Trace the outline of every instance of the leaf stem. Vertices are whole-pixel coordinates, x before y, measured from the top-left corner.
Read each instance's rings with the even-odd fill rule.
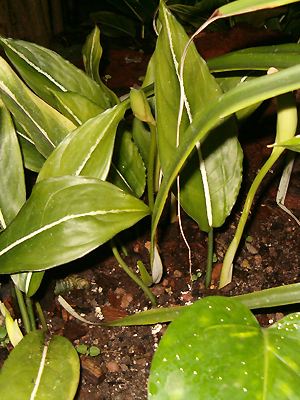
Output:
[[[145,294],[150,300],[153,305],[156,305],[156,300],[150,289],[146,286],[143,282],[130,268],[125,262],[122,258],[113,240],[111,240],[111,247],[114,255],[116,259],[121,267],[137,285],[143,290]]]
[[[15,284],[14,287],[18,303],[25,331],[28,333],[31,331],[31,326],[30,321],[25,303],[23,296],[23,294],[18,288]]]
[[[42,326],[42,330],[46,332],[48,329],[44,314],[42,310],[41,306],[39,302],[35,302],[35,305],[38,317]]]
[[[211,282],[212,271],[213,255],[213,248],[214,240],[213,233],[213,229],[212,226],[208,232],[208,243],[207,256],[207,260],[206,275],[205,284],[206,288],[208,288]]]
[[[284,149],[277,148],[280,151],[275,151],[274,152],[275,148],[272,153],[255,178],[248,193],[239,223],[234,237],[226,253],[224,260],[221,274],[219,287],[221,288],[225,286],[231,282],[232,274],[232,264],[243,233],[244,229],[253,201],[255,195],[260,184],[265,176],[277,160],[284,150]]]
[[[25,295],[25,298],[26,306],[29,318],[31,329],[30,329],[31,331],[36,330],[36,325],[34,312],[31,298]]]

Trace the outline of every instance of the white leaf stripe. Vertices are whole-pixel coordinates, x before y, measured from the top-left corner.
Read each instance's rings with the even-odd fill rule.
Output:
[[[68,215],[51,223],[47,224],[36,230],[26,235],[12,243],[0,251],[0,257],[15,247],[23,243],[28,240],[29,240],[42,233],[53,228],[54,227],[71,220],[90,216],[94,216],[110,214],[135,213],[133,212],[144,212],[140,209],[136,209],[130,208],[132,209],[122,209],[104,210],[92,211],[84,213]]]
[[[80,125],[84,124],[83,123],[83,121],[76,115],[72,109],[65,104],[61,98],[60,98],[54,93],[55,98],[59,101],[61,105],[69,115],[73,117],[76,122]]]
[[[19,56],[21,59],[27,63],[38,72],[43,75],[48,79],[56,86],[61,90],[65,92],[67,89],[53,78],[53,77],[39,67],[27,58],[23,53],[19,51],[13,46],[8,42],[10,41],[4,40],[2,39],[6,46]],[[29,51],[30,51],[25,45],[25,43],[22,45]],[[38,49],[41,50],[43,49]]]
[[[5,229],[6,229],[6,225],[7,227],[2,211],[0,207],[0,232],[2,228]]]
[[[27,141],[33,145],[34,145],[34,141],[22,132],[18,130],[16,130],[17,134],[23,138],[23,139]]]
[[[55,147],[55,145],[54,144],[48,136],[45,130],[33,119],[31,115],[22,104],[21,105],[15,96],[5,84],[1,79],[0,81],[0,90],[2,90],[7,96],[13,100],[16,104],[26,115],[32,122],[43,135],[51,145],[54,149]]]
[[[43,371],[44,371],[47,353],[48,351],[48,345],[44,345],[42,355],[38,372],[37,377],[35,381],[33,389],[31,393],[30,400],[32,400],[36,399],[37,392],[39,388]]]
[[[133,188],[125,178],[121,172],[113,162],[111,165],[111,166],[115,172],[119,177],[120,179],[129,190],[134,193],[134,189]]]
[[[89,58],[90,70],[91,77],[95,80],[96,80],[94,76],[93,65],[93,54],[95,45],[96,35],[96,28],[93,33],[92,41],[92,45],[91,45]]]
[[[28,272],[27,274],[26,272],[25,288],[25,293],[28,293],[31,281],[32,276],[33,274],[32,272]]]

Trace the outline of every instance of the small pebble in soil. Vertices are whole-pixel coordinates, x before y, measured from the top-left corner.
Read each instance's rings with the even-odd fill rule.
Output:
[[[190,291],[186,291],[188,292],[181,292],[180,300],[181,300],[186,304],[190,304],[191,301],[192,303],[193,297]]]
[[[182,277],[182,272],[178,270],[175,270],[173,274],[175,278],[179,278]]]
[[[117,372],[121,369],[120,368],[119,364],[115,361],[110,361],[105,364],[105,365],[109,373],[110,372]]]
[[[250,268],[250,264],[248,260],[247,259],[243,259],[241,263],[241,267],[246,270],[248,270]]]
[[[268,266],[265,270],[267,274],[269,274],[273,273],[273,267],[272,266]]]
[[[246,243],[246,247],[249,253],[254,255],[258,253],[258,251],[252,244],[248,243]]]
[[[124,309],[128,307],[129,305],[133,300],[133,295],[130,293],[125,293],[122,297],[120,306]]]
[[[151,331],[152,335],[155,335],[161,331],[162,327],[162,325],[160,324],[156,324],[155,326],[151,328]]]
[[[262,262],[262,258],[261,255],[255,255],[254,257],[254,261],[256,266],[261,266]]]
[[[104,318],[102,311],[100,306],[96,306],[95,309],[95,315],[99,320],[103,320]]]
[[[156,296],[160,296],[161,295],[165,292],[165,288],[164,287],[160,285],[157,285],[151,288],[152,293]]]

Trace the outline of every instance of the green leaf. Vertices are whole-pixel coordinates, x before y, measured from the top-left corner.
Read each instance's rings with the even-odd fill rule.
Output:
[[[101,352],[101,350],[96,346],[91,346],[89,349],[89,354],[91,357],[95,357],[99,355]]]
[[[149,156],[149,151],[151,139],[150,135],[150,131],[149,131],[144,123],[136,118],[134,118],[132,128],[132,134],[134,141],[136,144],[144,162],[144,163],[147,169],[148,168]]]
[[[153,325],[158,323],[162,323],[172,321],[178,317],[187,306],[174,306],[170,307],[163,307],[155,308],[144,311],[138,312],[134,314],[106,323],[107,326],[124,326],[147,325]]]
[[[151,108],[147,98],[143,90],[139,89],[131,88],[130,91],[130,98],[131,108],[133,112],[134,116],[140,120],[149,124],[155,125],[155,120],[152,114]]]
[[[164,174],[178,147],[184,139],[187,127],[191,124],[197,112],[206,113],[207,105],[221,96],[222,92],[193,44],[188,49],[184,70],[185,106],[181,120],[180,128],[178,130],[178,121],[180,113],[180,89],[179,66],[182,55],[189,38],[183,29],[161,2],[160,19],[162,25],[155,52],[156,61],[155,78],[155,91],[157,111],[157,122],[159,157]],[[221,226],[230,212],[238,194],[242,175],[242,152],[236,136],[237,131],[234,119],[229,121],[215,130],[213,138],[208,138],[202,143],[196,143],[197,147],[180,176],[180,203],[184,209],[198,224],[201,230],[207,231],[212,227]],[[228,159],[228,154],[232,155]]]
[[[22,135],[18,130],[18,137],[21,150],[24,162],[25,167],[30,170],[34,172],[39,172],[43,165],[45,161],[45,158],[39,153],[31,139],[30,139],[24,135]]]
[[[134,195],[139,198],[141,197],[145,189],[146,181],[146,173],[144,164],[137,147],[133,141],[131,133],[128,131],[123,131],[117,134],[112,164],[108,179],[112,183],[129,193]]]
[[[14,126],[9,113],[0,97],[0,216],[2,213],[2,217],[0,220],[1,226],[2,224],[4,229],[15,217],[26,200],[26,194],[23,163],[17,136],[15,132]]]
[[[134,224],[149,213],[148,207],[141,201],[125,193],[110,183],[91,178],[65,176],[60,178],[51,178],[40,182],[35,185],[30,197],[14,220],[0,236],[0,273],[3,274],[47,269],[73,260],[86,254],[110,239],[118,233]]]
[[[267,71],[270,67],[274,67],[278,69],[286,68],[300,63],[300,44],[293,43],[291,44],[285,44],[269,46],[263,46],[244,49],[233,52],[208,60],[207,64],[211,72],[220,72],[238,70],[258,70]]]
[[[65,138],[47,160],[43,166],[38,177],[38,181],[49,177],[69,175],[81,175],[99,178],[105,180],[109,171],[113,152],[115,136],[118,124],[123,117],[128,104],[124,102],[112,108],[87,121]]]
[[[81,125],[89,119],[94,117],[98,115],[105,110],[101,107],[87,98],[77,93],[72,92],[52,91],[52,93],[56,100],[55,108],[74,123],[77,126]]]
[[[232,297],[250,309],[257,309],[275,307],[291,304],[296,304],[300,302],[300,283],[297,283],[263,290],[236,296]],[[106,323],[109,326],[126,326],[155,324],[167,322],[175,320],[188,306],[171,306],[173,307],[156,308],[140,312]]]
[[[260,77],[239,85],[235,88],[224,94],[217,100],[213,101],[206,109],[206,113],[199,112],[195,117],[193,122],[185,134],[184,139],[168,166],[154,205],[152,221],[152,235],[154,235],[162,210],[173,182],[198,141],[204,139],[212,129],[230,115],[242,109],[277,95],[298,89],[300,86],[300,64],[270,75]]]
[[[0,378],[0,398],[12,400],[26,400],[30,399],[41,400],[72,400],[75,395],[79,381],[79,376],[80,370],[79,359],[76,351],[69,341],[65,338],[60,336],[54,336],[48,340],[42,331],[34,331],[25,336],[23,340],[19,343],[11,353],[1,369]]]
[[[74,124],[30,91],[27,87],[17,76],[3,58],[0,58],[0,91],[3,101],[14,117],[33,141],[38,150],[43,156],[47,157],[66,135],[75,128]]]
[[[232,89],[241,83],[248,81],[255,78],[254,76],[236,73],[233,76],[231,72],[230,75],[226,76],[217,76],[216,79],[223,92],[226,92]],[[239,122],[247,118],[260,106],[261,102],[258,103],[250,106],[237,112],[236,116]]]
[[[106,95],[109,100],[110,98],[110,105],[113,105],[119,101],[116,96],[110,89],[105,86],[100,78],[99,71],[100,62],[102,54],[102,48],[100,42],[100,29],[96,26],[87,38],[82,50],[83,60],[85,68],[87,75],[91,77],[95,81],[98,83],[102,90]]]
[[[82,354],[87,355],[88,353],[88,346],[85,344],[80,344],[76,346],[76,351],[80,354]]]
[[[44,275],[44,274],[43,270],[42,272],[29,272],[14,274],[11,275],[11,278],[18,289],[25,293],[27,297],[31,297],[32,296],[36,293],[40,286]]]
[[[237,301],[216,296],[206,298],[195,303],[189,307],[176,319],[172,322],[161,340],[152,362],[149,383],[149,394],[153,400],[196,399],[299,399],[298,387],[300,382],[300,355],[297,350],[300,343],[300,313],[291,314],[267,329],[262,329],[255,318],[247,308]]]
[[[293,3],[300,1],[298,0],[237,0],[224,5],[214,12],[214,15],[220,17],[225,17],[233,15],[241,14],[269,8],[273,8]]]
[[[28,85],[43,99],[51,105],[55,107],[55,101],[52,96],[51,90],[68,91],[77,93],[89,99],[104,109],[108,108],[114,105],[118,102],[117,97],[113,95],[109,89],[104,90],[92,79],[82,71],[53,51],[32,43],[20,40],[0,38],[0,41],[8,57]]]
[[[123,15],[108,11],[101,11],[91,14],[91,17],[94,22],[100,25],[101,30],[104,35],[111,37],[120,37],[129,36],[135,39],[136,35],[136,26],[133,20]]]
[[[275,143],[271,146],[278,147],[284,147],[288,149],[296,152],[300,152],[300,135],[298,135],[286,141],[281,142],[277,143]]]
[[[1,222],[4,228],[13,220],[26,200],[26,192],[22,157],[18,141],[13,124],[8,111],[0,98],[0,186],[0,207],[2,218]],[[33,295],[39,287],[43,277],[43,273],[24,273],[11,276],[15,285],[29,296]],[[40,155],[33,145],[32,147],[38,155]]]
[[[22,340],[23,336],[23,335],[16,319],[14,321],[10,314],[10,313],[5,306],[4,303],[0,302],[0,310],[2,315],[5,319],[5,325],[9,339],[11,343],[14,347]]]
[[[84,65],[87,75],[97,82],[101,82],[99,74],[99,68],[100,62],[102,55],[102,48],[100,44],[100,30],[96,25],[91,33],[87,36],[86,41],[83,47],[82,52]]]

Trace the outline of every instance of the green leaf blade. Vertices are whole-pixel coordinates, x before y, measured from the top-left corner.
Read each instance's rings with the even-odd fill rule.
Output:
[[[300,152],[300,135],[296,135],[296,136],[286,141],[275,143],[272,145],[275,147],[285,147],[285,148],[296,152]]]
[[[179,67],[184,49],[189,39],[185,32],[165,6],[161,2],[160,15],[162,26],[155,52],[156,61],[155,68],[155,91],[157,110],[157,121],[159,156],[164,174],[185,136],[185,132],[198,112],[205,114],[207,105],[221,96],[222,92],[214,78],[210,73],[205,62],[201,58],[193,44],[188,48],[183,73],[183,82],[186,98],[179,129],[178,128],[178,120],[180,112],[180,86]],[[201,230],[209,231],[211,227],[217,227],[223,224],[225,219],[230,212],[238,194],[242,175],[242,152],[236,136],[237,132],[235,121],[231,120],[216,129],[214,139],[208,138],[202,143],[196,143],[197,149],[193,153],[180,175],[180,203],[184,209],[198,224]],[[228,152],[232,155],[231,163],[226,161]]]
[[[0,58],[0,91],[3,101],[14,117],[33,141],[39,151],[43,156],[47,157],[66,135],[75,128],[74,124],[30,91],[27,87],[18,77],[9,66],[4,59]]]
[[[87,98],[77,93],[71,92],[51,91],[56,100],[55,108],[68,118],[77,126],[81,125],[89,119],[94,117],[98,115],[105,110],[101,107]]]
[[[208,60],[208,66],[211,72],[220,72],[238,70],[258,70],[267,71],[271,66],[280,69],[286,68],[300,63],[300,44],[296,44],[287,44],[268,46],[260,46],[236,51]]]
[[[0,208],[4,221],[0,222],[4,229],[15,217],[26,200],[26,194],[23,161],[16,133],[9,113],[0,97]]]
[[[125,193],[111,184],[93,178],[75,177],[68,176],[59,178],[51,178],[40,182],[35,186],[29,199],[11,224],[0,236],[0,273],[4,274],[31,271],[43,270],[66,263],[77,258],[81,257],[110,239],[122,230],[131,226],[144,217],[149,214],[149,209],[143,202]]]
[[[56,106],[50,90],[70,91],[77,93],[89,99],[104,109],[114,106],[118,101],[116,96],[112,95],[108,88],[104,91],[97,83],[82,71],[53,51],[32,43],[20,40],[6,39],[2,37],[0,40],[8,57],[25,81],[32,89],[36,93],[50,105]],[[109,91],[110,96],[106,95]]]
[[[296,349],[300,342],[299,313],[294,314],[285,320],[280,321],[269,329],[262,329],[255,318],[247,308],[235,300],[216,296],[206,298],[195,303],[181,312],[180,316],[171,323],[163,337],[155,354],[151,367],[149,382],[149,393],[153,399],[213,399],[280,399],[299,399],[297,388],[300,380],[300,357]]]
[[[178,150],[164,174],[164,178],[156,199],[153,211],[152,226],[152,233],[156,229],[161,213],[169,191],[177,175],[184,163],[191,153],[197,141],[204,139],[212,129],[230,115],[240,110],[264,100],[278,95],[298,89],[300,86],[300,66],[297,65],[278,72],[275,74],[265,76],[242,83],[235,88],[224,94],[216,101],[212,102],[208,108],[206,114],[198,114],[189,128]]]
[[[12,352],[1,370],[0,377],[0,395],[2,399],[19,400],[26,400],[30,399],[41,400],[50,400],[55,399],[68,400],[72,400],[75,395],[79,381],[79,374],[80,370],[79,359],[76,351],[69,341],[63,337],[57,336],[52,337],[49,342],[46,341],[44,333],[40,331],[34,331],[25,336]]]
[[[133,38],[136,37],[136,26],[133,20],[123,15],[118,14],[114,12],[108,11],[99,11],[91,15],[92,19],[100,26],[101,30],[106,36],[111,37],[120,37],[129,36]]]
[[[41,154],[36,148],[33,142],[27,137],[23,135],[18,132],[18,137],[22,154],[24,162],[25,167],[30,170],[34,172],[39,172],[43,165],[45,161],[45,159]]]
[[[127,107],[127,103],[122,103],[110,109],[87,121],[65,138],[51,155],[45,163],[38,176],[38,180],[45,179],[51,177],[69,175],[81,175],[93,177],[105,180],[108,174],[110,168],[114,145],[115,136],[118,124],[123,117]]]
[[[125,191],[134,195],[139,198],[141,197],[144,192],[146,183],[146,172],[144,164],[137,147],[133,141],[131,133],[128,131],[124,131],[117,135],[114,151],[113,159],[110,172],[108,178],[109,181]]]
[[[225,17],[233,15],[237,15],[241,14],[260,10],[265,9],[278,7],[297,2],[300,0],[236,0],[224,5],[218,9],[215,13],[218,17]]]

